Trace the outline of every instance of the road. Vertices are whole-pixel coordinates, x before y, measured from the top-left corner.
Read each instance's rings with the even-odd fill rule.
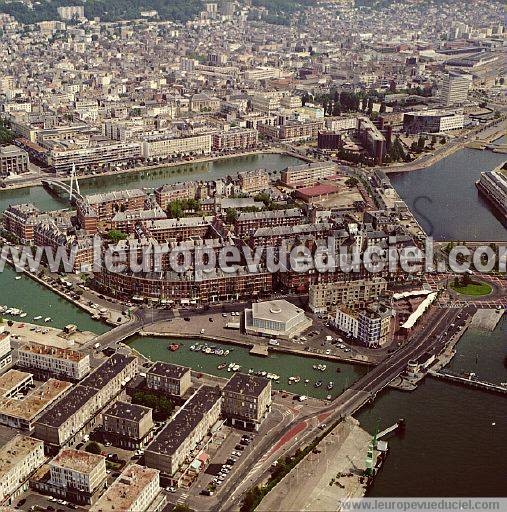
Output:
[[[237,499],[249,489],[261,483],[268,477],[271,464],[296,446],[302,446],[322,432],[317,426],[323,418],[328,424],[343,417],[354,414],[366,403],[404,371],[409,360],[417,359],[427,352],[437,353],[442,350],[445,344],[445,337],[437,335],[446,331],[447,327],[454,321],[461,310],[457,309],[434,309],[425,326],[414,335],[408,344],[399,349],[385,361],[373,369],[333,401],[331,405],[319,411],[298,418],[282,430],[272,432],[270,436],[265,437],[259,448],[259,453],[265,453],[262,467],[257,466],[254,473],[251,467],[245,467],[228,482],[220,491],[218,497],[224,499],[210,507],[211,511],[231,511],[238,509]],[[298,426],[304,426],[293,440],[287,440],[287,447],[281,446],[276,449],[280,439],[285,433],[298,430]],[[317,425],[313,420],[318,419]]]
[[[115,348],[117,343],[124,340],[140,331],[144,326],[161,321],[171,320],[175,314],[172,310],[144,309],[139,308],[132,312],[132,316],[130,321],[116,327],[109,331],[94,338],[84,345],[82,349],[90,349],[98,343],[99,345],[96,350],[100,351],[109,348]]]

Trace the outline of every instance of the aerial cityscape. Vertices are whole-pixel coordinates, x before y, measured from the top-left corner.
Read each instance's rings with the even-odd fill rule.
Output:
[[[503,1],[483,0],[0,0],[0,512],[16,510],[58,512],[280,512],[368,510],[506,510],[507,362],[507,41]]]

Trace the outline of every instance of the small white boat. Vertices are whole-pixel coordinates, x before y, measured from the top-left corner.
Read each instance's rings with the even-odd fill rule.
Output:
[[[22,312],[22,310],[16,308],[12,308],[11,311],[11,315],[17,316],[21,314]]]
[[[226,356],[231,352],[229,350],[225,350],[223,354],[225,356]]]
[[[27,315],[27,313],[25,312],[21,313],[20,316],[21,318],[25,318]]]
[[[15,280],[20,280],[21,278],[21,276],[17,276],[16,275]]]
[[[38,320],[42,319],[42,316],[40,315],[36,316],[32,319],[34,320]]]
[[[51,317],[46,317],[44,320],[45,323],[51,322],[52,321]]]

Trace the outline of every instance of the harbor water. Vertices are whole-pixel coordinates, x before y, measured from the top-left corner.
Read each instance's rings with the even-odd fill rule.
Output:
[[[424,230],[436,240],[473,241],[507,241],[507,230],[496,215],[495,211],[487,200],[478,191],[474,183],[480,178],[480,172],[492,170],[507,159],[506,155],[486,150],[463,149],[425,169],[410,172],[389,174],[392,185],[414,214]]]
[[[507,437],[507,400],[504,396],[427,377],[414,392],[405,392],[390,390],[379,395],[373,405],[362,410],[356,417],[369,432],[373,433],[393,424],[400,418],[406,419],[406,428],[403,434],[386,438],[390,446],[390,455],[370,491],[370,495],[379,497],[398,496],[505,496],[505,459],[507,455],[505,444]],[[457,354],[447,368],[459,373],[474,371],[479,378],[497,383],[507,381],[507,370],[504,361],[507,356],[507,321],[505,317],[491,333],[475,329],[469,329],[456,345]]]
[[[219,370],[217,365],[234,363],[241,365],[241,372],[247,372],[251,369],[256,372],[261,371],[276,374],[280,377],[279,382],[273,381],[273,388],[286,390],[298,394],[324,399],[329,395],[334,398],[367,372],[367,367],[347,364],[340,364],[316,358],[310,358],[280,353],[270,353],[269,357],[262,357],[249,354],[249,349],[235,345],[207,342],[208,345],[231,352],[226,356],[221,356],[190,350],[191,346],[197,343],[204,344],[196,340],[179,340],[138,336],[131,339],[129,345],[153,361],[165,361],[190,367],[196,371],[228,378],[233,374],[225,368]],[[177,343],[181,345],[179,350],[173,352],[167,349],[170,343]],[[300,382],[289,384],[289,377],[300,377]],[[325,365],[325,371],[312,368],[318,365]],[[323,384],[319,387],[314,386],[318,380]],[[332,389],[327,388],[329,382],[333,383]]]

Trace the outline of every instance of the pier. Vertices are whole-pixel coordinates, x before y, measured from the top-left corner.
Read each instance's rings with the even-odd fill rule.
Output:
[[[395,424],[378,433],[376,436],[377,440],[380,439],[397,430],[404,427],[405,423],[405,419],[399,419]]]
[[[483,390],[491,392],[503,394],[507,394],[507,387],[502,386],[498,384],[494,384],[489,382],[477,380],[471,378],[453,374],[449,372],[445,372],[429,371],[429,375],[444,380],[458,384]]]

